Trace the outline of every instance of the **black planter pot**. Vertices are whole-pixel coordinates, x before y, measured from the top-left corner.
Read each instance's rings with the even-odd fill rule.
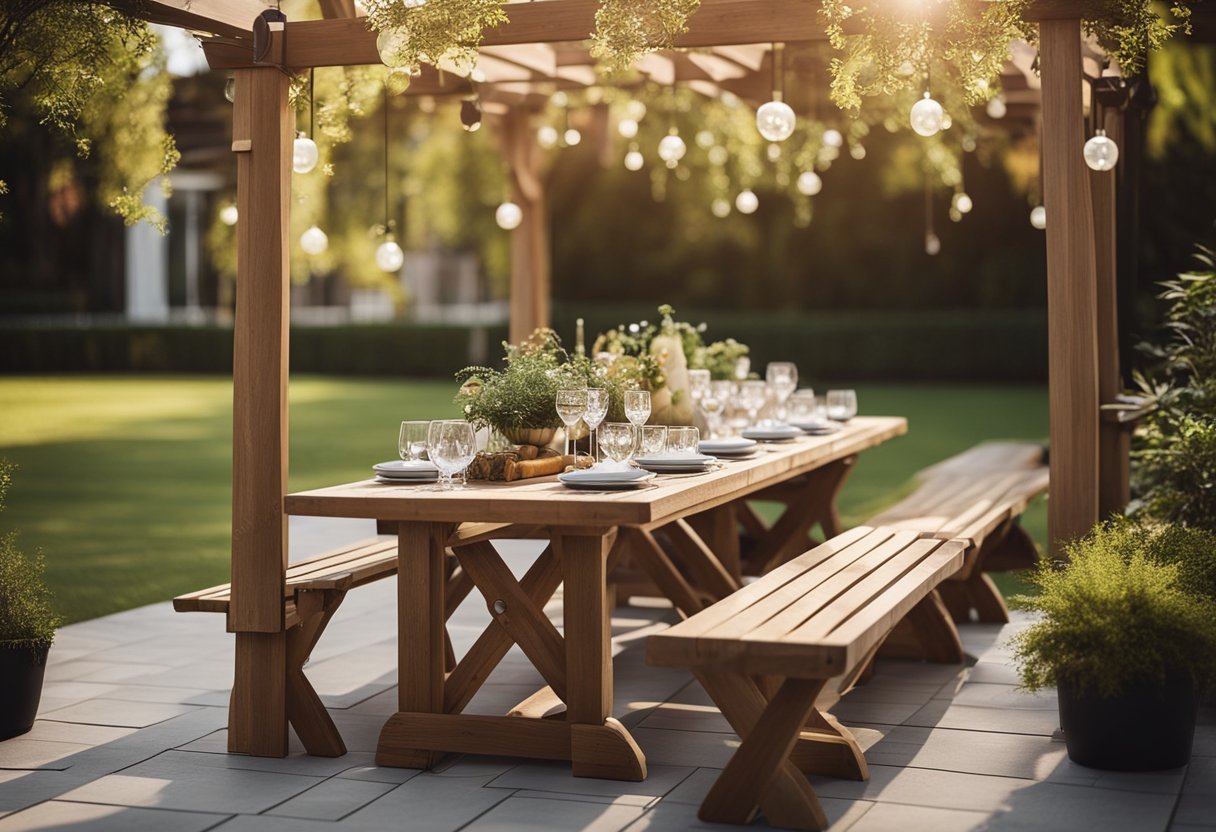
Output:
[[[28,732],[31,728],[38,710],[49,647],[33,648],[0,646],[0,741]]]
[[[1138,685],[1113,698],[1104,698],[1093,695],[1081,696],[1067,683],[1058,684],[1058,692],[1061,726],[1064,732],[1069,756],[1077,764],[1098,769],[1125,771],[1146,771],[1176,768],[1189,763],[1198,709],[1198,697],[1193,683],[1186,675],[1169,676],[1164,685]]]

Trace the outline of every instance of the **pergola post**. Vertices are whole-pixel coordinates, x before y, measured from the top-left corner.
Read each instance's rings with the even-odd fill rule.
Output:
[[[511,168],[512,198],[522,211],[522,222],[511,234],[511,261],[509,338],[513,344],[527,338],[536,328],[550,326],[550,274],[551,262],[548,208],[543,181],[539,173],[540,152],[531,127],[529,109],[517,106],[509,109],[502,119],[502,151]]]
[[[1042,152],[1045,206],[1047,211],[1047,249],[1051,498],[1048,510],[1049,551],[1057,554],[1060,544],[1085,534],[1099,518],[1099,367],[1096,266],[1094,248],[1094,217],[1089,176],[1083,160],[1082,68],[1080,19],[1046,19],[1040,22],[1040,67],[1042,79]]]
[[[288,103],[289,76],[276,67],[237,69],[232,148],[237,154],[237,266],[233,382],[233,483],[231,599],[227,628],[236,634],[235,676],[229,716],[228,751],[265,756],[285,756],[288,749],[286,706],[286,663],[283,597],[287,559],[287,519],[283,509],[288,469],[287,390],[288,383],[290,174],[294,118]]]
[[[1122,388],[1119,348],[1117,258],[1117,198],[1119,177],[1123,175],[1122,166],[1113,171],[1094,171],[1090,173],[1093,204],[1095,238],[1097,319],[1100,401],[1104,404],[1114,403]],[[1099,426],[1099,516],[1103,518],[1123,511],[1130,499],[1129,464],[1131,426],[1121,424],[1113,411],[1108,418],[1102,417]],[[1120,148],[1124,147],[1124,115],[1119,108],[1105,108],[1102,123],[1108,135]],[[1096,98],[1090,106],[1099,107]]]

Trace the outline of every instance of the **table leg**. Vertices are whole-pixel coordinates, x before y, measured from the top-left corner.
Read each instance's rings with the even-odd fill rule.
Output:
[[[436,756],[433,752],[403,747],[396,740],[395,721],[405,714],[442,714],[444,705],[445,659],[445,545],[451,529],[446,523],[404,522],[399,525],[398,600],[398,665],[399,669],[398,714],[389,719],[381,733],[376,759],[377,764],[426,769],[431,767]]]
[[[794,481],[781,484],[752,495],[752,499],[762,500],[771,499],[786,504],[786,509],[767,533],[758,539],[755,547],[745,555],[743,567],[745,574],[761,575],[790,559],[810,549],[814,544],[807,535],[816,523],[820,526],[826,539],[839,535],[844,531],[836,503],[837,497],[856,461],[856,457],[847,457],[810,472]]]
[[[610,716],[612,707],[612,660],[607,579],[608,535],[565,534],[553,539],[562,563],[564,579],[564,617],[567,682],[567,721],[570,725],[571,759],[575,776],[641,781],[646,775],[645,757],[627,730]]]

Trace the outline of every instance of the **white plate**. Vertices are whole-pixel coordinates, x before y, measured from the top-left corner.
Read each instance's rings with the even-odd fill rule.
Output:
[[[791,425],[811,435],[826,435],[835,433],[841,430],[843,426],[839,423],[835,422],[796,422]]]
[[[744,438],[766,441],[776,441],[792,439],[803,435],[803,431],[791,425],[784,425],[764,428],[756,427],[746,429],[741,433]]]
[[[594,467],[567,472],[559,475],[559,479],[563,482],[593,482],[599,484],[607,482],[614,483],[626,483],[643,480],[648,476],[646,471],[635,468],[607,468]]]
[[[702,453],[709,453],[719,455],[740,455],[750,453],[756,449],[758,444],[754,439],[734,438],[728,439],[707,439],[700,442],[698,448]]]
[[[664,454],[645,457],[635,457],[634,462],[638,465],[643,467],[688,468],[698,468],[716,462],[716,457],[703,454]]]
[[[406,484],[410,485],[434,483],[438,482],[438,475],[435,474],[427,477],[389,477],[378,475],[374,478],[374,481],[381,484],[390,484],[397,485]]]
[[[387,479],[398,480],[433,479],[437,477],[439,473],[437,469],[433,469],[429,471],[397,472],[376,472],[376,476]]]
[[[372,469],[378,474],[392,476],[419,475],[437,475],[438,469],[432,462],[424,460],[394,460],[375,464]]]
[[[648,483],[656,477],[654,473],[639,470],[640,477],[635,477],[631,479],[600,479],[584,477],[571,477],[571,474],[583,472],[571,472],[557,476],[564,486],[574,489],[589,490],[619,490],[635,488]]]

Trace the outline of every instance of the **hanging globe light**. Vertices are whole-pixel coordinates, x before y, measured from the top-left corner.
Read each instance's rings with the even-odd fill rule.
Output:
[[[403,52],[407,42],[407,37],[405,29],[387,29],[378,33],[376,40],[376,46],[381,62],[387,66],[393,68],[402,67],[405,62]]]
[[[814,196],[821,192],[823,183],[821,178],[814,170],[809,170],[801,173],[796,182],[796,186],[799,192],[806,196]]]
[[[966,192],[958,192],[954,198],[954,206],[960,214],[967,214],[972,210],[973,206],[972,198]]]
[[[638,171],[643,167],[644,163],[643,155],[635,147],[631,147],[624,157],[624,165],[628,171]]]
[[[1046,208],[1041,205],[1034,206],[1030,213],[1030,222],[1033,227],[1039,230],[1045,229],[1047,221]]]
[[[236,204],[227,204],[220,210],[219,215],[221,222],[228,226],[233,226],[237,223],[239,216]]]
[[[729,152],[724,146],[716,145],[707,151],[707,157],[709,162],[714,165],[719,166],[725,165],[729,159]]]
[[[511,201],[507,201],[498,206],[495,213],[495,219],[496,223],[501,229],[509,231],[516,229],[522,223],[523,213],[519,205]]]
[[[375,261],[378,268],[387,273],[394,273],[399,271],[404,263],[404,253],[400,246],[390,237],[377,248],[375,255]]]
[[[735,207],[742,214],[749,215],[753,213],[758,209],[759,201],[757,196],[751,189],[745,189],[738,194],[735,201]]]
[[[322,254],[328,249],[328,238],[324,231],[314,224],[301,235],[299,242],[302,250],[307,254],[314,256]]]
[[[867,152],[865,146],[859,143],[855,143],[851,145],[849,152],[851,157],[856,160],[863,160],[866,156]]]
[[[539,128],[537,132],[537,140],[540,145],[545,148],[551,148],[557,145],[560,137],[558,131],[550,125],[544,125]]]
[[[302,133],[298,133],[293,143],[293,170],[300,174],[306,174],[315,168],[319,159],[319,153],[316,143]]]
[[[1085,144],[1083,150],[1084,159],[1088,167],[1092,170],[1101,172],[1113,169],[1117,162],[1119,154],[1119,150],[1117,144],[1107,136],[1105,129],[1098,129],[1095,133]]]
[[[577,146],[581,141],[581,132],[574,128],[569,128],[564,132],[563,137],[564,141],[567,146]]]
[[[718,218],[724,218],[730,215],[731,209],[731,203],[726,199],[720,197],[714,199],[711,204],[711,213]]]
[[[780,142],[789,138],[795,129],[796,121],[796,116],[792,108],[777,97],[759,107],[756,113],[756,127],[764,139],[771,142]]]
[[[941,252],[941,242],[939,237],[933,232],[928,232],[925,237],[925,253],[930,256],[934,256]]]
[[[685,144],[674,126],[670,131],[660,142],[658,148],[658,155],[665,162],[669,163],[674,162],[678,163],[685,155],[687,149]]]
[[[915,103],[910,110],[910,120],[913,130],[921,136],[928,137],[935,135],[942,127],[944,112],[940,104],[931,97],[930,93],[926,91],[922,99]]]
[[[840,148],[843,144],[843,135],[837,130],[833,128],[826,129],[822,136],[822,142],[825,147],[836,148]]]
[[[412,73],[406,68],[393,68],[387,75],[384,83],[390,94],[395,95],[400,95],[407,91],[412,81]]]
[[[647,112],[647,108],[644,102],[635,99],[628,102],[626,106],[626,112],[629,118],[639,123],[645,116]]]
[[[1007,103],[1002,95],[998,95],[988,101],[986,107],[986,112],[989,117],[995,120],[1003,119],[1007,112]]]
[[[695,139],[697,146],[704,150],[708,150],[716,145],[716,138],[713,132],[704,128],[696,134]]]
[[[639,128],[638,122],[632,119],[627,118],[622,120],[618,123],[618,132],[624,139],[631,139],[635,138],[638,132]]]

